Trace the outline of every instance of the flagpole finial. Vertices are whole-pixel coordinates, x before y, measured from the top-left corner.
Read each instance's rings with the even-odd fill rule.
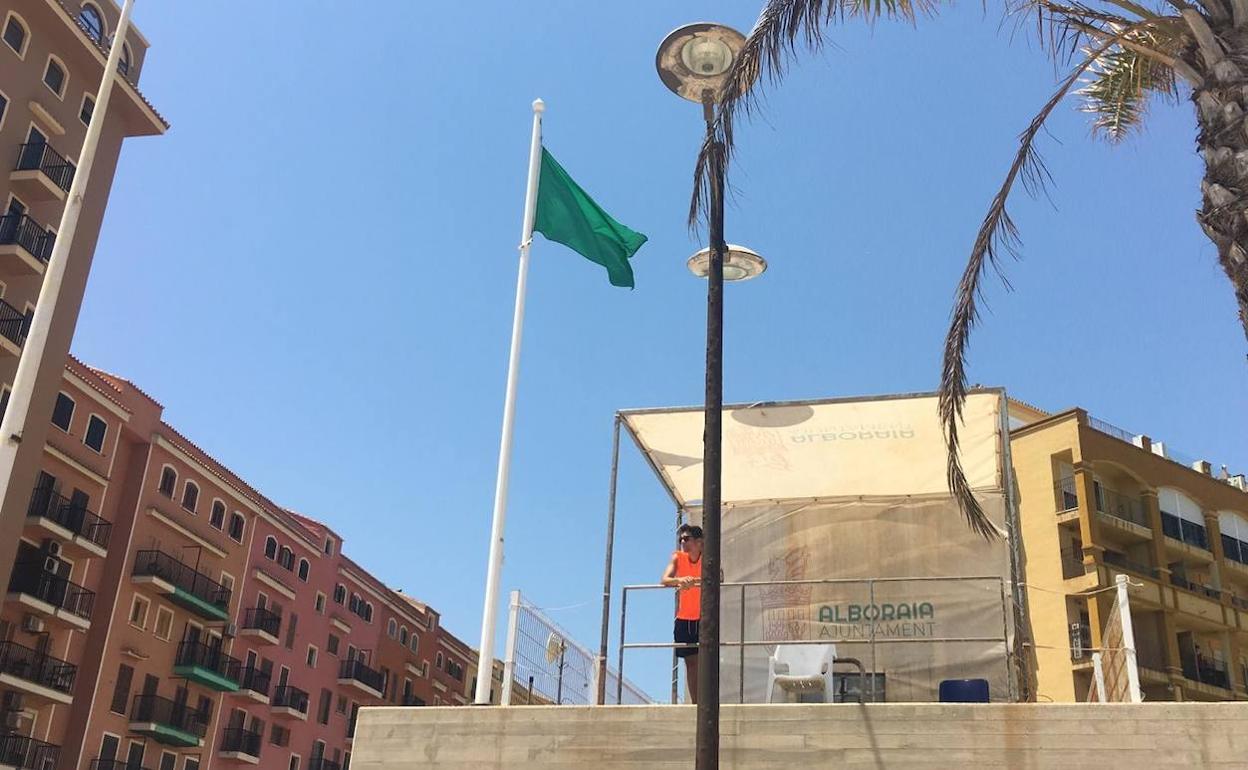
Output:
[[[532,104],[533,111],[536,113],[540,113],[544,112],[545,106],[545,102],[539,98],[534,100]]]

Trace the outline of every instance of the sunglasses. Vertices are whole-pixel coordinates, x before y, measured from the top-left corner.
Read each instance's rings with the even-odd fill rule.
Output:
[[[679,542],[683,543],[688,541],[699,539],[689,535],[683,535],[679,537]]]

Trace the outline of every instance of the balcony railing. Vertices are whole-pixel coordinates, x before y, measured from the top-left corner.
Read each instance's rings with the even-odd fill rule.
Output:
[[[1088,421],[1089,426],[1100,432],[1128,443],[1134,443],[1134,434],[1126,430],[1105,421],[1089,416]]]
[[[1198,655],[1196,656],[1183,656],[1181,661],[1183,674],[1186,678],[1204,684],[1230,690],[1230,686],[1225,662],[1204,656]]]
[[[16,170],[20,171],[37,170],[49,177],[54,183],[64,191],[68,192],[72,183],[76,170],[72,163],[46,143],[26,143],[21,145]]]
[[[14,567],[9,584],[9,592],[26,594],[84,619],[90,619],[95,596],[93,592],[65,578],[45,570],[42,563],[18,562]]]
[[[1061,559],[1063,579],[1070,579],[1082,576],[1086,574],[1086,570],[1083,560],[1083,555],[1081,551],[1077,551],[1070,549],[1063,549],[1061,552]]]
[[[1167,536],[1204,550],[1210,550],[1206,528],[1201,525],[1190,522],[1170,513],[1163,511],[1161,513],[1163,533]]]
[[[1142,502],[1137,499],[1096,484],[1097,511],[1146,528],[1150,528],[1150,523]]]
[[[1058,512],[1061,513],[1077,509],[1078,505],[1078,501],[1075,482],[1074,478],[1064,478],[1055,483],[1055,496]]]
[[[1248,611],[1248,600],[1239,596],[1233,595],[1231,597],[1231,602],[1233,606],[1241,610]],[[1248,682],[1248,678],[1244,681]]]
[[[323,757],[316,757],[309,760],[307,766],[307,770],[342,770],[340,763]]]
[[[29,322],[25,315],[4,301],[0,299],[0,335],[8,339],[19,348],[23,345],[29,329]]]
[[[90,770],[149,770],[149,769],[127,761],[118,759],[107,759],[97,758],[90,763]]]
[[[45,264],[50,257],[55,243],[55,234],[26,214],[8,214],[0,217],[0,245],[17,245]]]
[[[168,726],[203,739],[206,732],[206,720],[200,712],[186,704],[180,703],[157,695],[139,694],[134,697],[130,718],[131,722],[152,723]]]
[[[217,648],[200,641],[183,641],[179,643],[175,660],[175,666],[190,666],[208,670],[236,683],[241,682],[242,672],[242,666],[240,661]]]
[[[137,576],[150,576],[160,578],[185,591],[199,599],[224,611],[228,611],[230,596],[230,590],[174,557],[157,550],[139,550],[137,555],[133,574]]]
[[[1107,550],[1103,554],[1103,559],[1104,563],[1112,565],[1156,579],[1158,575],[1157,569],[1150,566],[1129,560],[1126,556],[1117,552]]]
[[[379,671],[370,668],[359,659],[342,661],[339,671],[339,679],[352,679],[378,692],[384,692],[384,675]]]
[[[1172,573],[1170,577],[1172,585],[1197,593],[1200,593],[1216,600],[1221,598],[1221,591],[1210,586],[1192,581],[1191,581],[1180,575]]]
[[[110,523],[83,506],[74,504],[71,500],[47,488],[35,488],[27,512],[28,517],[44,518],[63,527],[106,549],[112,532]]]
[[[401,705],[406,706],[423,706],[427,705],[423,698],[413,695],[404,695],[401,699]]]
[[[309,697],[308,693],[296,687],[289,685],[279,685],[274,691],[271,701],[271,707],[279,707],[290,708],[304,714],[308,714],[309,702]]]
[[[76,666],[72,664],[11,641],[0,642],[0,671],[33,683],[67,695],[71,694],[76,676]]]
[[[1084,624],[1073,624],[1070,630],[1072,653],[1072,659],[1081,659],[1090,657],[1092,645],[1091,636],[1091,630],[1089,626]]]
[[[44,770],[55,766],[59,758],[60,747],[30,737],[14,734],[0,735],[0,765],[29,770]]]
[[[254,666],[246,666],[241,669],[240,689],[251,691],[267,696],[268,694],[271,682],[271,673]]]
[[[262,631],[274,637],[279,637],[281,619],[281,615],[273,612],[266,608],[256,607],[246,609],[241,627],[245,629],[254,629]]]
[[[262,742],[262,737],[261,733],[247,730],[243,728],[229,727],[224,730],[220,752],[235,752],[256,758],[260,757],[260,749]]]

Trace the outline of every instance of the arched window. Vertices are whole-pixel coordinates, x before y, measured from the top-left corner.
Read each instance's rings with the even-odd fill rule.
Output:
[[[373,606],[370,602],[365,605],[364,611],[363,618],[366,622],[371,623],[373,618]]]
[[[399,630],[399,640],[400,644],[407,645],[408,643],[409,634],[408,630],[405,626],[401,626]]]
[[[131,67],[132,58],[129,46],[123,43],[121,56],[120,56],[118,64],[118,71],[121,75],[126,76],[128,75]]]
[[[335,587],[333,594],[333,602],[339,605],[343,605],[346,599],[346,589],[344,585],[339,583]]]
[[[68,76],[65,66],[57,57],[49,55],[43,79],[46,86],[59,98],[64,98]]]
[[[87,32],[90,37],[98,43],[102,43],[104,39],[104,23],[102,15],[96,7],[90,4],[84,4],[79,14],[79,21]]]
[[[226,509],[224,503],[219,500],[214,500],[211,508],[210,521],[211,526],[219,530],[223,528],[224,524]]]
[[[359,614],[360,600],[359,595],[353,592],[350,597],[348,608],[353,614]]]
[[[177,479],[177,472],[170,466],[165,466],[162,470],[158,491],[166,497],[172,498],[175,490]]]
[[[1242,565],[1248,565],[1248,516],[1227,510],[1218,513],[1220,531],[1226,558],[1230,559]]]
[[[287,546],[282,546],[279,551],[278,562],[283,568],[289,571],[293,571],[294,565],[294,558],[293,551]]]
[[[1161,513],[1164,535],[1206,550],[1210,548],[1207,538],[1204,517],[1200,505],[1179,490],[1171,488],[1160,488],[1158,492],[1158,500]]]
[[[418,636],[414,631],[410,637],[410,650],[414,653],[418,651],[419,642],[418,640]]]
[[[183,508],[190,512],[195,513],[197,505],[199,490],[198,486],[193,482],[188,480],[185,485],[181,504]]]
[[[387,630],[388,636],[393,639],[397,637],[397,623],[395,619],[391,618],[388,623]]]
[[[229,536],[237,542],[242,543],[245,529],[245,519],[239,512],[235,512],[231,515],[229,527]]]
[[[264,556],[270,560],[274,560],[276,557],[278,549],[278,544],[276,538],[272,536],[268,536],[265,541]]]
[[[298,575],[301,582],[308,582],[310,571],[310,563],[307,559],[301,558],[299,562]]]
[[[443,667],[444,663],[444,659],[443,655],[441,651],[440,650],[436,655],[435,665],[440,671]]]
[[[14,13],[10,13],[6,18],[3,33],[3,40],[20,58],[24,58],[27,43],[29,39],[29,33],[28,28],[24,21]]]

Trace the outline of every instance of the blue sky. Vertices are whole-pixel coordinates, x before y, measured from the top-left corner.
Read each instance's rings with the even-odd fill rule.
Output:
[[[213,18],[174,4],[143,0],[134,18],[152,42],[141,86],[174,126],[167,136],[129,141],[122,155],[74,345],[82,359],[133,379],[166,405],[166,418],[267,494],[338,529],[350,554],[388,582],[439,607],[447,627],[477,643],[533,97],[546,100],[545,146],[617,218],[651,238],[634,259],[636,291],[612,288],[601,268],[539,237],[534,247],[518,407],[504,589],[519,588],[596,648],[612,414],[620,408],[701,402],[706,294],[683,264],[705,242],[684,225],[701,112],[664,89],[654,71],[654,51],[668,30],[706,18],[749,30],[760,2],[367,3],[237,3]],[[965,4],[919,26],[854,24],[834,32],[837,49],[802,59],[782,86],[768,88],[766,116],[741,126],[726,233],[770,260],[765,278],[727,290],[725,396],[730,402],[934,390],[952,294],[979,223],[1014,153],[1017,135],[1054,88],[1055,70],[1027,35],[1013,36],[977,3]],[[1189,104],[1154,106],[1147,131],[1114,148],[1093,139],[1073,100],[1055,114],[1041,148],[1056,180],[1051,202],[1016,196],[1011,207],[1025,241],[1022,261],[1005,265],[1015,291],[987,283],[988,308],[971,348],[971,378],[1053,411],[1074,406],[1242,472],[1248,467],[1245,343],[1216,253],[1194,222],[1201,173]],[[616,584],[655,580],[670,548],[672,508],[633,451],[623,452]],[[663,693],[661,664],[639,663],[642,682]],[[660,607],[652,625],[657,642],[670,628]]]

